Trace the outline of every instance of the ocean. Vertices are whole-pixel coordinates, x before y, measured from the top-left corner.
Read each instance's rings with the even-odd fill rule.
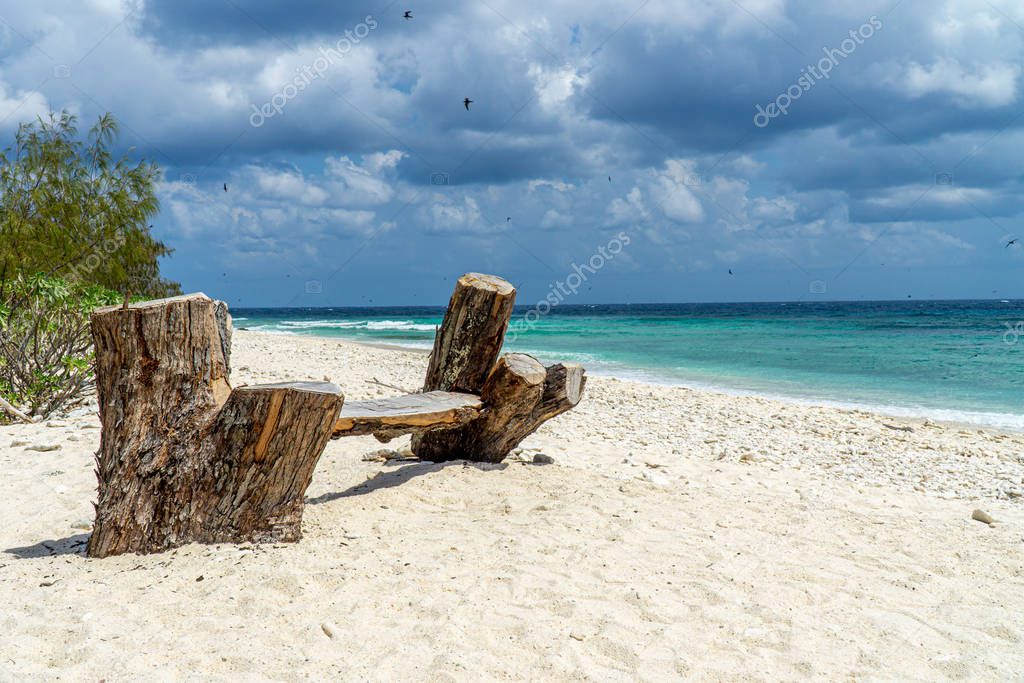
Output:
[[[589,373],[820,404],[862,408],[893,415],[918,416],[1024,431],[1024,301],[907,301],[891,302],[831,302],[608,305],[561,305],[540,318],[523,307],[515,309],[505,350],[531,353],[543,361],[568,360],[584,363]],[[444,313],[444,307],[234,309],[235,326],[265,332],[321,336],[428,349]]]

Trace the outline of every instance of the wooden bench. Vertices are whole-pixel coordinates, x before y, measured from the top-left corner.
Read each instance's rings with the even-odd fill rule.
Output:
[[[371,434],[383,441],[411,433],[413,453],[427,461],[462,459],[499,462],[524,438],[548,420],[579,403],[586,382],[583,367],[570,363],[545,367],[526,354],[500,354],[515,300],[515,288],[499,277],[470,273],[459,279],[435,339],[422,392],[390,398],[345,403],[339,387],[322,381],[230,387],[231,322],[226,305],[200,293],[95,310],[91,318],[102,433],[96,468],[99,490],[94,527],[86,552],[95,558],[127,552],[156,552],[188,543],[297,541],[300,537],[304,497],[315,467],[330,438]]]

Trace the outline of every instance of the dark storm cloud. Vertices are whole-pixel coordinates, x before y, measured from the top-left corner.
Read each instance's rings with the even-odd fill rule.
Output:
[[[650,291],[660,293],[681,271],[691,278],[737,264],[769,270],[797,262],[805,269],[836,267],[850,253],[884,253],[888,263],[939,263],[989,248],[990,232],[1019,220],[1024,117],[1019,94],[1024,47],[1024,10],[968,0],[876,0],[743,0],[562,3],[536,0],[395,4],[387,0],[350,3],[219,0],[34,4],[0,0],[5,65],[0,75],[0,117],[4,131],[52,108],[70,107],[87,123],[106,110],[122,120],[125,143],[165,167],[164,209],[156,228],[187,257],[169,262],[182,279],[231,268],[232,259],[250,269],[336,268],[338,250],[358,250],[366,271],[431,250],[444,254],[424,270],[487,267],[545,274],[586,256],[600,230],[635,230],[634,246],[608,273],[654,273]],[[764,284],[769,295],[785,297],[799,273]]]
[[[215,0],[151,0],[146,3],[141,22],[141,29],[166,46],[176,49],[186,46],[223,44],[227,43],[244,45],[269,40],[276,40],[288,44],[314,37],[332,34],[342,34],[369,15],[384,18],[395,14],[396,3],[386,0],[363,0],[359,2],[335,2],[324,0],[297,2],[286,0]]]

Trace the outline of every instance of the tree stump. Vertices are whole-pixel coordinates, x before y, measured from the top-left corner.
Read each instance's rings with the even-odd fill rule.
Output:
[[[338,387],[324,383],[295,383],[229,388],[230,319],[226,305],[199,294],[96,310],[92,317],[102,432],[97,464],[99,491],[94,528],[86,552],[96,558],[128,552],[145,553],[161,551],[188,543],[295,541],[300,538],[304,495],[314,468],[333,430],[343,399]]]
[[[523,439],[534,431],[545,421],[574,407],[581,398],[585,382],[583,367],[573,364],[558,364],[546,369],[535,359],[525,354],[511,354],[498,358],[514,305],[515,291],[507,281],[493,276],[470,273],[459,279],[434,343],[426,377],[425,390],[461,391],[480,395],[484,408],[479,417],[460,427],[417,435],[412,438],[412,450],[421,459],[435,461],[459,459],[499,462]]]
[[[515,301],[515,290],[510,283],[496,276],[469,272],[458,280],[439,331],[435,339],[423,391],[448,391],[478,393],[499,355]]]

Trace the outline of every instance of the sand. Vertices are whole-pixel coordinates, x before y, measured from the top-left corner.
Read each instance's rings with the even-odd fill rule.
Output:
[[[1019,680],[1024,672],[1024,435],[595,377],[581,405],[524,441],[525,450],[499,467],[370,459],[383,446],[368,436],[330,442],[309,491],[301,543],[275,546],[188,546],[169,553],[90,560],[82,555],[96,490],[91,458],[99,443],[98,419],[89,407],[44,424],[0,427],[0,680],[600,680],[937,680]],[[423,378],[425,355],[327,340],[240,332],[234,339],[234,384],[329,377],[353,400],[393,394],[368,379],[415,389]],[[992,527],[970,519],[976,507],[998,520]],[[554,465],[526,464],[537,451],[555,458]],[[402,451],[406,438],[386,446]]]

